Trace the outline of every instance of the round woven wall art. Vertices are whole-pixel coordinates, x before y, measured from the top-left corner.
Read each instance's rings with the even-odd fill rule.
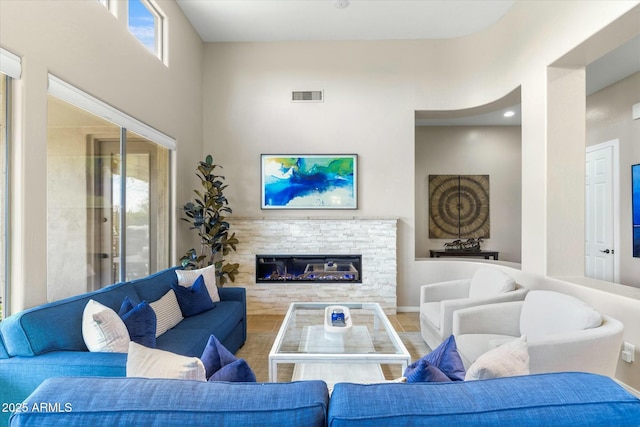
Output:
[[[429,238],[490,238],[489,206],[489,175],[429,175]]]

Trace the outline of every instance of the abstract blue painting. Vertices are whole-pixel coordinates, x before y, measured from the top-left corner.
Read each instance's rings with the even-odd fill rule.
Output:
[[[632,165],[632,211],[633,233],[633,257],[640,257],[640,164]]]
[[[261,155],[261,209],[357,209],[357,155]]]

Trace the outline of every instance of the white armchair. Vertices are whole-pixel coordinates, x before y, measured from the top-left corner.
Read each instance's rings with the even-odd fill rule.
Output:
[[[575,297],[551,291],[536,290],[529,292],[523,301],[501,303],[469,308],[456,311],[453,321],[453,333],[456,339],[457,349],[467,369],[479,356],[504,343],[524,335],[527,340],[531,373],[539,373],[569,371],[579,371],[595,373],[614,377],[623,337],[623,323],[613,318],[599,313],[594,309]]]
[[[523,300],[528,290],[518,285],[513,278],[500,270],[488,267],[484,267],[477,270],[471,279],[464,279],[430,284],[421,286],[420,299],[420,322],[422,338],[432,350],[452,334],[453,313],[458,309],[486,304]]]

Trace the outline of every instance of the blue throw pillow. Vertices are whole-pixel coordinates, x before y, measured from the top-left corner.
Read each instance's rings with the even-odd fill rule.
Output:
[[[192,316],[214,308],[215,306],[210,296],[204,281],[204,278],[201,274],[192,285],[193,286],[187,287],[174,283],[172,284],[172,288],[176,294],[177,300],[184,317]]]
[[[225,347],[220,342],[214,335],[211,335],[200,359],[205,366],[206,378],[211,381],[256,382],[256,377],[252,370],[244,359],[238,359]]]
[[[136,305],[131,300],[128,296],[125,296],[118,314],[123,321],[129,333],[131,340],[139,344],[152,348],[156,348],[156,338],[157,318],[154,310],[145,300]]]
[[[256,376],[248,364],[244,359],[236,359],[236,360],[224,366],[212,375],[208,380],[210,382],[217,381],[240,382],[256,382]]]
[[[407,383],[426,382],[451,382],[452,380],[439,369],[435,366],[432,365],[423,358],[409,366],[406,368],[404,375],[407,379]]]
[[[418,361],[408,367],[405,371],[405,377],[408,370],[414,365],[423,360],[429,364],[436,367],[450,379],[454,381],[463,381],[465,376],[465,369],[461,358],[458,352],[454,336],[452,334],[451,336],[430,353],[426,355]]]

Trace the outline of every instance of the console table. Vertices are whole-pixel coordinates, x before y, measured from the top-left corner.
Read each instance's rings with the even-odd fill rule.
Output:
[[[451,257],[481,257],[485,259],[490,259],[492,256],[494,260],[498,260],[499,251],[475,251],[453,250],[430,250],[430,257],[435,257],[437,258],[442,256]]]

